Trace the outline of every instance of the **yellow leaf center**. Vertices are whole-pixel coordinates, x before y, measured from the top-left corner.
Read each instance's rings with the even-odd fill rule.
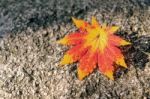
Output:
[[[91,46],[91,50],[94,51],[99,50],[102,54],[104,50],[107,45],[108,40],[108,36],[105,30],[105,28],[104,30],[101,26],[97,25],[99,26],[92,28],[88,28],[90,27],[86,28],[86,29],[88,33],[86,37],[85,38],[86,40],[85,45],[87,46]]]

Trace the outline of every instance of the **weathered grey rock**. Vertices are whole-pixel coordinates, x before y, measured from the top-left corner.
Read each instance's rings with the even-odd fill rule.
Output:
[[[150,62],[147,61],[149,54],[149,38],[141,37],[143,35],[149,36],[150,30],[149,26],[150,26],[150,10],[149,6],[150,4],[149,0],[128,0],[124,1],[118,0],[118,3],[114,0],[48,0],[25,0],[27,1],[19,0],[1,0],[0,3],[0,33],[4,34],[7,33],[0,41],[0,98],[13,99],[82,99],[146,99],[150,99]],[[97,17],[97,18],[101,23],[105,21],[110,24],[114,24],[120,26],[120,29],[118,35],[123,36],[125,31],[128,34],[125,38],[133,42],[133,49],[129,50],[126,47],[125,50],[126,60],[129,66],[128,70],[122,70],[117,71],[116,76],[116,80],[112,81],[108,79],[97,71],[97,70],[88,77],[81,81],[77,80],[76,69],[77,64],[68,65],[63,67],[59,67],[59,62],[62,57],[64,53],[68,48],[65,46],[58,45],[56,41],[68,33],[76,30],[75,26],[70,22],[71,15],[85,20],[90,21],[93,15]],[[138,35],[134,37],[128,36],[133,34],[134,31]],[[141,57],[134,57],[139,55]]]

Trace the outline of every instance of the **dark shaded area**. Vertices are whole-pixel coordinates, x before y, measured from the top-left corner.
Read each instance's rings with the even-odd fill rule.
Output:
[[[141,50],[139,51],[150,52],[150,36],[146,35],[148,36],[142,36],[138,38],[138,39],[134,41],[134,46],[135,48]]]
[[[150,62],[149,61],[149,57],[148,54],[145,53],[148,52],[149,54],[150,50],[150,37],[148,36],[138,36],[138,33],[134,32],[130,34],[129,34],[126,32],[120,31],[122,32],[117,32],[119,33],[115,34],[125,39],[126,40],[131,42],[132,44],[128,46],[125,46],[121,47],[122,51],[124,54],[126,59],[124,59],[129,61],[126,61],[129,67],[132,63],[132,65],[142,70],[144,70],[144,69],[146,65],[146,63]],[[113,75],[117,78],[120,78],[120,76],[127,73],[128,71],[128,69],[122,68],[121,67],[117,69],[115,74]]]
[[[116,12],[122,12],[122,6],[125,6],[129,1],[131,5],[126,5],[129,10],[130,8],[128,16],[129,15],[132,16],[133,9],[132,11],[133,6],[137,5],[137,7],[139,7],[143,9],[147,9],[148,6],[146,5],[150,5],[150,4],[149,0],[142,0],[144,1],[136,0],[127,0],[122,3],[120,0],[116,1],[108,0],[107,1],[103,0],[0,0],[0,35],[2,35],[9,32],[13,32],[14,33],[22,31],[30,27],[34,30],[40,29],[38,28],[40,27],[44,27],[55,24],[60,24],[63,22],[69,22],[72,16],[78,17],[81,18],[85,17],[87,12],[92,11],[96,10],[94,9],[100,9],[105,15],[105,10],[110,12],[110,11],[114,10]],[[101,9],[105,9],[104,11]]]
[[[45,27],[53,24],[59,24],[62,22],[68,22],[71,18],[71,16],[78,16],[83,17],[87,11],[88,9],[92,7],[91,1],[89,0],[24,0],[1,0],[0,3],[0,13],[1,11],[0,18],[0,33],[3,34],[9,32],[13,32],[15,33],[27,29],[27,27],[31,27],[34,30],[38,29],[40,27]]]
[[[138,33],[134,32],[129,35],[127,34],[129,33],[124,32],[120,32],[116,35],[118,35],[124,38],[132,43],[133,44],[127,47],[122,47],[123,51],[125,54],[127,60],[129,60],[128,64],[132,64],[132,65],[137,67],[141,69],[145,69],[144,68],[147,62],[149,62],[148,55],[147,56],[146,52],[150,52],[150,37],[146,35],[147,36],[138,36]]]

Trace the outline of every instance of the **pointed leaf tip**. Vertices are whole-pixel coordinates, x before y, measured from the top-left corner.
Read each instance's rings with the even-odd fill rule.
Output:
[[[120,57],[122,58],[118,58],[116,61],[116,64],[121,66],[125,68],[127,68],[127,66],[123,57]]]
[[[112,71],[108,71],[104,73],[109,79],[114,80],[113,72]]]
[[[78,75],[78,79],[81,80],[82,80],[90,73],[87,73],[82,70],[78,67],[77,71]]]
[[[113,34],[114,33],[121,27],[117,26],[112,26],[110,30]]]
[[[82,20],[77,19],[73,17],[72,18],[72,19],[77,28],[85,27],[84,26],[84,21]]]
[[[66,53],[60,63],[60,65],[64,65],[69,64],[73,62],[73,60],[71,56],[72,55],[67,54]]]
[[[68,42],[66,38],[64,38],[57,41],[58,44],[64,44],[64,45],[68,43],[66,42]]]
[[[133,44],[127,41],[123,40],[120,42],[120,46],[121,44],[123,46]]]
[[[97,21],[96,17],[92,16],[92,20],[91,24],[94,25],[99,25],[98,21]]]
[[[88,23],[82,20],[74,18],[73,16],[72,18],[73,22],[76,26],[78,29],[82,29],[80,28],[85,29],[89,24]]]

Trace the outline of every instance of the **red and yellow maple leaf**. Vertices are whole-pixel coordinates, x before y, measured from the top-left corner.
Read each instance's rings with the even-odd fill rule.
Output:
[[[79,30],[75,32],[65,36],[64,38],[58,41],[58,43],[66,45],[71,46],[71,49],[66,52],[60,63],[61,65],[70,64],[74,62],[79,62],[79,65],[77,69],[78,73],[78,78],[81,80],[88,75],[93,72],[93,71],[97,66],[101,73],[105,75],[109,78],[113,80],[114,78],[113,74],[115,69],[113,65],[114,65],[114,63],[120,66],[127,68],[127,66],[125,62],[124,57],[122,53],[118,47],[119,46],[129,45],[130,43],[115,35],[113,34],[120,28],[117,26],[107,26],[106,24],[100,25],[97,21],[95,17],[92,17],[92,21],[91,24],[82,20],[72,18],[74,23],[78,29]]]

